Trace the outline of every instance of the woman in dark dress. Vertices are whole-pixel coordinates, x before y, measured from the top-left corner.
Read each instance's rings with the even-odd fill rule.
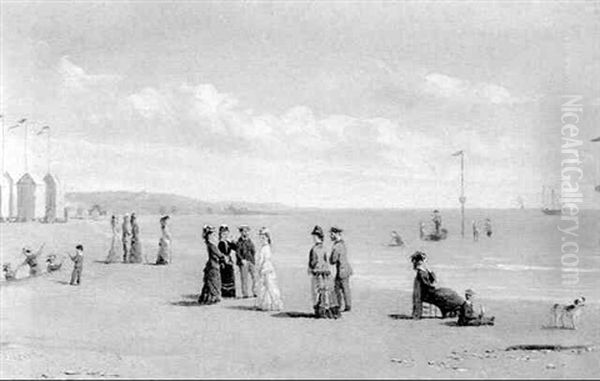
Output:
[[[221,281],[220,266],[225,260],[224,255],[220,253],[216,245],[217,241],[216,232],[214,227],[207,225],[205,225],[203,229],[203,238],[206,244],[208,255],[208,260],[205,266],[204,271],[203,286],[201,294],[198,301],[201,304],[213,304],[221,301]]]
[[[235,278],[234,263],[230,254],[235,251],[235,244],[236,243],[229,241],[229,229],[227,225],[221,225],[219,229],[219,237],[218,250],[225,256],[225,260],[221,265],[220,271],[222,287],[222,298],[235,298],[236,296]]]
[[[435,286],[436,280],[436,275],[425,266],[426,258],[426,254],[417,250],[411,257],[414,269],[416,273],[413,290],[413,319],[421,319],[423,311],[423,302],[432,304],[439,308],[442,314],[442,318],[457,315],[465,300],[455,291],[448,288],[439,288]]]

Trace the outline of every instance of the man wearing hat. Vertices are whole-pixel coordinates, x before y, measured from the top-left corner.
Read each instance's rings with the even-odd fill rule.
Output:
[[[345,309],[343,310],[347,312],[351,310],[351,297],[349,277],[354,273],[348,260],[346,247],[341,235],[342,231],[343,230],[335,226],[330,228],[330,238],[333,243],[330,259],[330,263],[336,267],[336,273],[334,283],[334,290],[337,300],[337,304],[341,309],[342,305],[342,301],[344,301]]]
[[[255,247],[249,236],[250,227],[247,225],[241,225],[239,228],[240,236],[236,245],[236,261],[240,271],[242,293],[242,297],[246,298],[250,297],[248,288],[248,284],[251,277],[252,285],[252,293],[253,297],[257,297],[257,285],[255,267]]]
[[[465,302],[461,305],[458,321],[458,326],[473,326],[490,325],[494,325],[495,317],[485,317],[484,314],[485,312],[483,306],[480,306],[479,310],[480,310],[479,314],[475,314],[475,308],[473,304],[475,293],[472,289],[467,289],[465,292]]]

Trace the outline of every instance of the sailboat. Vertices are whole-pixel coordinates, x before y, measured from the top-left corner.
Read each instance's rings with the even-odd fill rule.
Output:
[[[548,215],[561,215],[561,210],[556,193],[554,189],[550,189],[550,194],[548,194],[546,187],[543,187],[542,194],[542,212]]]

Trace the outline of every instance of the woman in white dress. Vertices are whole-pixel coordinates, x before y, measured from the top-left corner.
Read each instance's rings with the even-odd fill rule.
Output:
[[[121,241],[119,237],[118,222],[116,216],[112,214],[111,219],[111,228],[112,234],[111,247],[109,250],[108,256],[105,260],[106,264],[111,263],[119,262],[120,260],[119,255],[120,257],[120,251]]]
[[[257,255],[256,262],[256,269],[259,281],[259,285],[258,295],[256,303],[256,307],[261,310],[268,311],[278,311],[283,309],[283,303],[281,297],[280,291],[277,285],[277,280],[274,267],[271,261],[271,236],[270,231],[264,227],[259,230],[259,237],[261,246]]]

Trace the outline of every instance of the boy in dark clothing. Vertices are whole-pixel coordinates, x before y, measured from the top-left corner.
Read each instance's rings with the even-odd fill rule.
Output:
[[[475,309],[473,303],[475,293],[471,289],[465,290],[465,301],[461,307],[459,315],[458,324],[460,326],[473,326],[490,325],[494,325],[495,317],[485,317],[483,307],[480,307],[480,313],[478,314],[475,313]]]
[[[80,280],[83,266],[83,246],[80,244],[76,246],[76,252],[74,256],[69,255],[70,259],[72,260],[74,264],[70,282],[70,285],[80,284]]]

